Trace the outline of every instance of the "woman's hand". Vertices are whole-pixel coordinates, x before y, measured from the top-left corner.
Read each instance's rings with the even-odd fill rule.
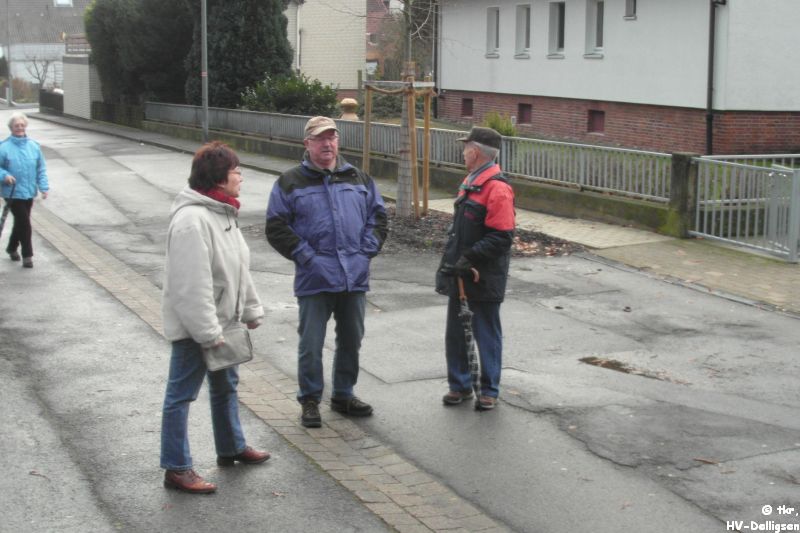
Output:
[[[214,342],[210,347],[211,348],[215,348],[220,346],[224,344],[225,340],[223,336],[221,334]]]
[[[4,181],[7,185],[11,185],[15,183],[16,182],[16,178],[13,175],[7,174],[4,179]]]
[[[46,191],[41,191],[41,196],[43,200],[48,198],[48,192]]]

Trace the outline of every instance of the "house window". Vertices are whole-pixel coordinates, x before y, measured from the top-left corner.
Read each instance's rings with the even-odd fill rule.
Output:
[[[73,7],[73,1],[71,0],[54,0],[54,6],[57,7]]]
[[[605,112],[598,110],[589,110],[588,115],[588,124],[587,131],[590,133],[604,133],[605,129]]]
[[[532,124],[532,105],[520,103],[518,106],[517,114],[518,118],[518,123],[523,124]]]
[[[473,98],[463,98],[461,104],[461,117],[473,117]]]
[[[595,26],[594,45],[596,50],[603,50],[603,38],[604,16],[604,1],[597,1],[595,5]]]
[[[525,58],[529,57],[529,52],[531,40],[531,5],[519,5],[516,9],[516,38],[515,57],[520,58]]]
[[[602,0],[590,0],[587,2],[586,33],[586,54],[592,57],[602,57],[603,46],[604,6],[605,2]]]
[[[372,80],[377,73],[378,73],[378,69],[379,65],[378,61],[372,60],[368,60],[366,63],[366,73]]]
[[[492,7],[487,9],[487,28],[486,53],[487,57],[499,57],[500,26],[500,14],[499,7]]]
[[[549,52],[548,57],[555,58],[562,58],[565,45],[565,2],[550,2],[549,25]]]
[[[624,18],[630,20],[635,20],[637,11],[637,0],[626,0],[625,14]]]
[[[377,33],[367,33],[367,40],[369,44],[377,44],[378,42],[378,37],[379,37]]]

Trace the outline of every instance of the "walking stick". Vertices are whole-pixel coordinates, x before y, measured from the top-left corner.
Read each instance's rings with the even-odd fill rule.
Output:
[[[12,185],[11,193],[9,197],[5,198],[5,204],[2,211],[2,215],[0,215],[0,236],[1,236],[10,208],[10,203],[13,197],[15,190],[16,184],[16,180]]]

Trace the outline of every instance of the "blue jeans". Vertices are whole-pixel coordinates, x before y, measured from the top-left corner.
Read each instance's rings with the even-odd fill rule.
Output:
[[[469,308],[474,313],[472,323],[474,338],[478,346],[481,376],[481,395],[497,398],[499,394],[499,387],[502,364],[502,329],[500,319],[500,302],[479,302],[469,301]],[[448,371],[448,383],[451,391],[465,392],[471,390],[471,375],[469,369],[467,351],[463,325],[458,317],[460,306],[459,298],[450,297],[448,303],[445,339],[446,358]]]
[[[161,467],[170,470],[185,470],[193,467],[188,440],[188,420],[190,404],[196,399],[205,377],[208,378],[213,430],[217,455],[222,456],[234,456],[244,451],[246,444],[239,419],[237,387],[239,381],[237,367],[212,372],[208,372],[202,357],[202,350],[199,344],[189,338],[172,342],[169,374],[163,407],[161,441]]]
[[[322,293],[298,297],[299,311],[298,381],[299,387],[297,398],[301,403],[306,399],[321,400],[324,384],[322,355],[328,321],[332,314],[336,323],[335,331],[336,335],[333,363],[333,398],[349,398],[353,396],[353,389],[357,381],[359,369],[359,352],[364,333],[364,320],[366,296],[364,292],[338,292],[336,293]]]

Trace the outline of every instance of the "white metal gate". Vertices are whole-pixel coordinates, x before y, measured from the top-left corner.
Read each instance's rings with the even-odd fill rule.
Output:
[[[770,161],[759,164],[745,164],[708,158],[696,158],[692,161],[698,166],[695,216],[694,227],[689,233],[695,236],[727,242],[773,255],[791,262],[798,262],[798,238],[800,234],[800,169],[774,164]]]

